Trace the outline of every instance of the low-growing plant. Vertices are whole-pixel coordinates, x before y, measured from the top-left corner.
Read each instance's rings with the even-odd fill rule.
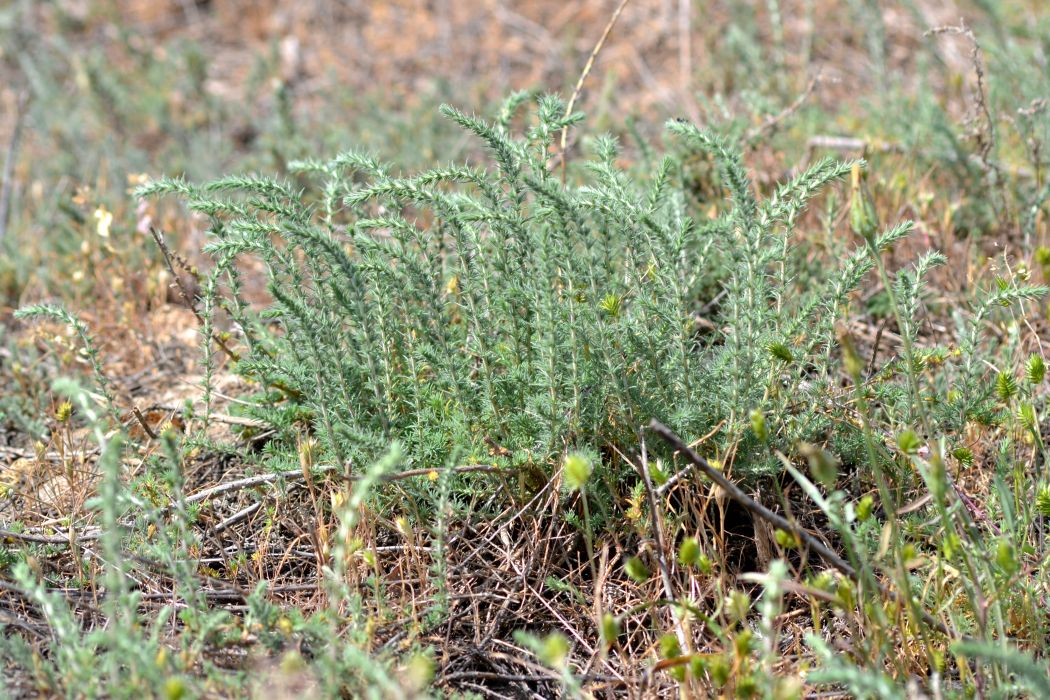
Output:
[[[245,649],[326,695],[422,697],[436,663],[443,691],[513,678],[533,692],[585,698],[597,687],[647,694],[789,698],[824,689],[862,697],[912,697],[904,683],[944,697],[1046,695],[1046,518],[1050,516],[1043,327],[1028,303],[1045,296],[1050,262],[1044,243],[1046,111],[1043,46],[1020,4],[977,2],[990,31],[945,26],[926,33],[914,71],[898,76],[897,24],[871,0],[848,2],[858,79],[879,86],[874,99],[843,99],[791,78],[793,37],[781,2],[729,4],[734,19],[704,81],[737,91],[700,106],[713,129],[672,120],[662,158],[633,125],[645,170],[608,137],[593,138],[580,157],[562,135],[582,120],[554,97],[512,96],[489,122],[445,106],[440,112],[492,155],[485,164],[454,164],[409,175],[358,150],[327,160],[289,161],[344,136],[323,110],[305,122],[283,81],[267,93],[263,61],[246,92],[272,95],[276,113],[253,151],[228,138],[246,115],[206,89],[207,57],[199,49],[143,53],[126,37],[119,46],[149,79],[113,74],[101,48],[81,54],[63,42],[32,43],[20,10],[0,12],[0,42],[32,78],[34,114],[62,146],[62,158],[33,160],[28,180],[96,181],[97,191],[66,203],[72,186],[45,188],[14,216],[0,275],[0,297],[40,296],[31,280],[79,304],[115,269],[127,297],[147,309],[156,291],[144,281],[163,256],[145,245],[145,221],[172,222],[147,206],[120,207],[126,175],[158,161],[195,179],[235,162],[289,177],[237,176],[200,185],[173,178],[139,188],[139,196],[175,194],[209,219],[211,265],[199,278],[202,357],[203,411],[189,399],[182,417],[199,431],[181,445],[170,431],[128,447],[125,386],[106,377],[105,349],[79,317],[47,304],[22,311],[68,324],[60,365],[91,367],[99,397],[67,384],[52,439],[72,472],[78,427],[101,449],[81,477],[99,496],[71,513],[37,512],[36,528],[9,521],[0,553],[7,595],[41,613],[0,643],[0,659],[32,676],[40,693],[190,695],[273,691],[252,656],[233,672],[214,660]],[[234,513],[207,501],[200,461],[216,457],[211,435],[224,356],[257,390],[230,402],[255,416],[243,447],[220,446],[274,491],[242,495]],[[24,389],[55,367],[49,358],[25,370],[25,351],[12,345],[2,359],[24,391],[0,398],[0,421],[32,427],[37,463],[46,467],[47,399]],[[737,143],[766,157],[834,147],[877,159],[870,193],[863,161],[819,160],[779,184],[750,174]],[[397,163],[431,159],[432,140],[458,154],[446,131],[405,110],[404,124],[374,134]],[[911,253],[909,221],[879,221],[893,210],[913,212],[922,236],[947,252]],[[506,676],[477,668],[495,647],[528,673]],[[162,146],[146,149],[124,133],[141,121],[166,131]],[[684,438],[672,451],[641,430],[654,418]],[[724,483],[683,463],[685,442],[706,456]],[[962,270],[960,249],[970,254],[964,282],[942,298],[936,283]],[[772,528],[741,502],[748,488],[775,519]],[[455,667],[456,636],[466,629],[473,659]],[[939,51],[953,41],[972,53],[959,66]],[[152,599],[135,576],[140,562],[156,581]],[[482,625],[452,631],[468,604]],[[851,174],[846,208],[833,183]],[[86,520],[104,525],[83,541],[76,536]],[[828,190],[821,213],[809,215],[806,204]],[[284,556],[272,556],[270,536],[288,543]],[[1004,252],[993,260],[980,254],[993,241]],[[821,137],[831,125],[858,138]],[[60,88],[76,65],[77,91]],[[199,491],[187,502],[187,466]],[[4,499],[23,497],[5,478]],[[44,229],[38,250],[21,245]],[[805,3],[811,26],[819,3]]]
[[[592,140],[590,159],[573,167],[571,182],[560,182],[551,153],[557,132],[580,121],[555,97],[541,98],[519,137],[510,128],[526,96],[514,95],[491,124],[445,106],[443,113],[482,140],[493,153],[494,168],[452,165],[401,178],[370,156],[350,151],[332,160],[295,163],[307,189],[261,177],[231,177],[201,186],[168,179],[139,188],[139,196],[175,193],[212,219],[213,294],[243,331],[247,350],[237,367],[264,387],[284,387],[257,401],[256,412],[290,435],[285,404],[299,403],[332,459],[342,464],[368,463],[393,439],[404,441],[407,463],[442,464],[454,449],[480,461],[489,452],[514,465],[550,465],[569,447],[633,449],[639,424],[655,416],[685,434],[701,434],[722,423],[722,445],[741,443],[736,473],[748,478],[777,469],[747,427],[750,410],[768,415],[772,440],[785,448],[830,428],[813,401],[834,377],[826,361],[843,307],[872,264],[862,249],[818,278],[797,280],[795,228],[807,202],[829,183],[843,177],[855,164],[824,159],[759,201],[737,152],[718,136],[689,124],[670,122],[671,136],[715,155],[730,201],[714,220],[690,211],[679,162],[669,155],[646,177],[620,168],[616,143],[605,136]],[[243,295],[244,258],[256,258],[265,267],[270,297],[258,313]],[[880,235],[874,246],[889,246],[909,230],[905,223]],[[715,305],[698,292],[719,285],[725,290]]]

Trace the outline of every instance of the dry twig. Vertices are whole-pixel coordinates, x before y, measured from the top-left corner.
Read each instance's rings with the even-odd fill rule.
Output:
[[[575,86],[574,90],[566,107],[565,116],[570,116],[583,87],[584,82],[592,69],[596,59],[629,0],[621,0],[604,29],[602,34],[591,53]],[[566,161],[565,152],[567,147],[568,127],[562,129],[560,145],[562,177],[563,186],[566,180]]]
[[[753,499],[700,456],[667,427],[654,418],[647,428],[657,434],[723,490],[753,515],[763,519],[780,529],[791,533],[833,567],[855,582],[861,582],[856,569],[811,534],[782,516],[773,512]],[[948,637],[954,639],[960,638],[949,630],[942,622],[923,610],[916,610],[927,625]],[[896,602],[900,602],[900,596],[876,581],[880,594]]]

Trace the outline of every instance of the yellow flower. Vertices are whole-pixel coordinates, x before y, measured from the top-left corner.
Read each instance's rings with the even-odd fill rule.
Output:
[[[97,232],[100,237],[107,238],[110,236],[110,228],[113,218],[112,212],[107,211],[104,205],[100,205],[94,212],[94,216],[98,222],[97,225]]]
[[[72,413],[73,408],[71,402],[65,401],[57,407],[55,416],[57,421],[60,423],[64,423],[68,421]]]

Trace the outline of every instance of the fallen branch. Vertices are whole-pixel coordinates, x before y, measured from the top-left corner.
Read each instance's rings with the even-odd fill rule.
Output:
[[[90,541],[97,540],[101,535],[101,530],[96,528],[85,533],[72,538],[65,536],[48,536],[25,532],[17,532],[5,529],[0,529],[0,540],[6,540],[8,539],[40,544],[63,545],[77,544]]]
[[[752,514],[787,532],[791,533],[833,567],[855,582],[860,583],[860,579],[855,568],[840,557],[815,537],[777,513],[773,512],[753,499],[693,450],[670,429],[655,419],[649,423],[648,429],[656,433],[712,481],[724,490],[729,497],[736,501]],[[916,610],[926,624],[953,640],[966,639],[951,632],[942,622],[923,610]],[[877,581],[873,581],[881,594],[895,602],[902,602],[900,596],[894,591],[887,588]]]
[[[697,468],[752,514],[769,522],[779,529],[795,534],[823,559],[851,579],[857,579],[856,569],[817,539],[782,516],[773,512],[753,499],[695,452],[668,428],[654,418],[648,428],[657,434],[683,455]]]

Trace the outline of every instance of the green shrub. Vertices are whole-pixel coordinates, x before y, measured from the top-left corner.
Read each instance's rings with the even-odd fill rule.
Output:
[[[521,137],[508,128],[525,96],[515,94],[492,124],[445,107],[442,113],[481,139],[492,152],[495,168],[452,165],[401,178],[371,157],[350,151],[329,161],[296,163],[307,188],[255,177],[231,177],[201,187],[170,179],[140,188],[139,196],[176,193],[212,219],[214,269],[208,287],[245,332],[248,349],[238,368],[267,387],[282,387],[257,409],[278,427],[289,429],[289,414],[306,418],[339,462],[369,463],[394,439],[402,440],[411,463],[443,464],[451,454],[482,455],[498,444],[518,463],[547,463],[570,447],[635,446],[637,428],[653,416],[688,435],[725,422],[724,440],[746,439],[751,409],[767,412],[775,444],[788,445],[827,427],[807,398],[827,381],[834,320],[871,264],[859,250],[843,265],[816,278],[797,281],[794,228],[806,202],[828,183],[842,177],[854,164],[824,160],[759,202],[736,150],[712,133],[675,121],[667,128],[676,139],[715,155],[731,202],[718,218],[701,220],[690,210],[678,159],[667,155],[651,175],[639,176],[617,165],[617,145],[609,138],[593,139],[590,159],[571,169],[571,182],[562,183],[550,153],[557,133],[581,120],[554,97],[541,98]],[[261,260],[268,276],[269,304],[257,315],[243,297],[243,256]],[[744,461],[738,472],[751,477],[770,464]],[[725,292],[714,302],[699,292],[721,286]],[[903,225],[888,233],[889,241],[907,232]]]

